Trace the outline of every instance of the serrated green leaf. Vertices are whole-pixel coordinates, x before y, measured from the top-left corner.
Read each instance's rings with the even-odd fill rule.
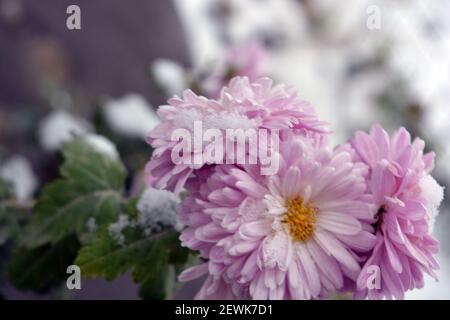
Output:
[[[8,240],[17,237],[22,229],[23,224],[27,221],[28,217],[28,212],[21,208],[13,206],[8,203],[4,201],[5,202],[0,202],[0,246],[4,245]]]
[[[7,275],[10,281],[20,290],[32,290],[38,292],[44,292],[53,287],[58,285],[68,277],[66,273],[67,267],[73,263],[80,246],[79,242],[75,236],[71,236],[59,241],[56,245],[48,244],[36,248],[30,249],[23,247],[17,249],[7,267]]]
[[[80,266],[83,275],[89,277],[103,277],[107,280],[111,280],[121,275],[127,271],[132,270],[133,279],[137,282],[141,284],[140,291],[141,296],[145,299],[164,299],[169,295],[173,286],[174,278],[174,274],[173,267],[170,263],[171,256],[175,253],[178,258],[173,261],[177,263],[185,263],[188,255],[181,252],[183,248],[178,251],[174,250],[175,247],[180,247],[177,233],[171,231],[167,231],[156,235],[150,238],[142,238],[142,235],[134,228],[124,231],[127,236],[127,240],[126,245],[122,246],[118,244],[110,235],[106,227],[103,227],[99,232],[95,240],[81,248],[75,263]],[[186,260],[180,258],[186,256]]]
[[[109,234],[107,228],[103,228],[99,232],[98,237],[90,243],[82,247],[76,260],[76,264],[79,265],[82,270],[83,275],[90,277],[102,276],[107,280],[111,280],[122,274],[131,268],[143,261],[152,251],[156,247],[167,240],[166,238],[172,236],[171,234],[162,234],[150,239],[142,238],[137,238],[133,241],[129,242],[124,246],[119,245]]]
[[[83,187],[88,191],[107,189],[122,190],[126,173],[122,163],[106,155],[97,152],[89,145],[80,139],[76,139],[65,145],[63,151],[63,155],[66,161],[61,169],[62,176],[70,179],[81,188]],[[88,186],[85,182],[89,182]]]
[[[80,266],[83,276],[94,277],[102,276],[107,280],[111,280],[127,271],[135,262],[134,260],[147,248],[144,244],[144,241],[135,243],[129,246],[123,247],[119,245],[110,237],[106,228],[103,228],[99,233],[97,238],[86,246],[82,247],[76,260],[76,264]]]
[[[119,244],[111,235],[107,225],[103,226],[99,231],[95,239],[81,248],[75,263],[80,266],[83,275],[89,277],[103,277],[107,280],[112,280],[131,269],[134,281],[141,284],[140,289],[140,295],[145,299],[163,299],[168,297],[173,290],[175,279],[175,271],[187,262],[190,256],[190,251],[180,246],[178,238],[178,233],[172,230],[166,230],[148,237],[142,228],[136,222],[137,214],[136,203],[138,199],[133,198],[124,203],[122,214],[127,215],[130,223],[121,231],[125,241]]]
[[[55,244],[64,237],[74,234],[80,235],[86,231],[86,222],[90,217],[94,217],[97,225],[109,223],[115,220],[119,214],[123,203],[122,194],[126,173],[122,163],[102,154],[98,153],[81,140],[76,139],[66,145],[63,152],[65,161],[60,171],[62,178],[51,183],[44,188],[42,195],[38,200],[34,208],[34,213],[24,239],[23,244],[29,247],[36,247],[48,243]]]
[[[161,245],[152,248],[145,260],[144,260],[134,268],[132,275],[135,282],[141,283],[139,293],[142,298],[148,300],[159,300],[167,298],[171,293],[172,291],[174,275],[172,271],[172,267],[168,264],[168,259],[170,252],[168,248]]]
[[[110,237],[107,229],[103,228],[99,233],[98,238],[91,243],[81,248],[75,263],[80,266],[83,275],[90,277],[103,277],[107,280],[111,280],[121,275],[131,269],[135,282],[141,283],[140,294],[145,299],[165,299],[169,293],[171,281],[170,276],[174,277],[170,271],[169,258],[171,249],[174,241],[178,241],[176,233],[172,232],[168,232],[160,234],[148,239],[138,239],[124,246],[120,246]]]

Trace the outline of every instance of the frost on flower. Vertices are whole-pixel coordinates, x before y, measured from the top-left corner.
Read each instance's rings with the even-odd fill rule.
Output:
[[[181,230],[181,225],[178,220],[177,213],[177,207],[180,201],[179,197],[168,191],[149,188],[144,191],[137,205],[138,212],[137,225],[144,229],[145,236],[148,236],[165,228],[174,228],[177,230]]]
[[[186,181],[193,171],[205,165],[208,154],[216,142],[203,143],[201,150],[192,150],[191,155],[198,153],[203,155],[201,163],[174,165],[172,158],[172,153],[178,141],[172,141],[172,135],[175,130],[185,129],[193,136],[194,122],[200,122],[207,128],[213,128],[223,131],[227,129],[260,129],[288,131],[300,136],[313,138],[318,141],[325,141],[328,132],[326,123],[319,120],[312,105],[300,99],[297,91],[290,87],[281,85],[273,86],[271,80],[267,78],[262,78],[254,82],[245,77],[235,77],[230,82],[228,86],[223,88],[220,98],[216,100],[199,96],[190,90],[186,90],[181,98],[176,97],[169,100],[169,105],[161,106],[158,110],[158,114],[163,121],[149,134],[147,140],[155,149],[151,159],[146,167],[146,181],[151,187],[162,188],[177,192],[181,189]]]
[[[424,142],[419,139],[412,141],[408,132],[403,127],[390,136],[377,124],[369,133],[357,132],[349,142],[334,148],[329,147],[327,125],[318,118],[313,107],[299,98],[297,91],[285,85],[273,86],[271,79],[263,78],[253,82],[245,77],[235,77],[222,90],[218,99],[207,99],[188,90],[157,111],[163,121],[149,134],[148,141],[155,149],[145,171],[147,183],[153,187],[178,191],[185,186],[188,196],[180,203],[179,218],[184,227],[180,237],[183,246],[199,252],[204,262],[186,270],[179,276],[182,282],[206,275],[206,279],[195,298],[202,299],[307,299],[329,298],[332,294],[351,290],[356,298],[403,298],[406,291],[423,286],[423,273],[436,277],[438,266],[435,256],[439,249],[439,243],[431,234],[444,189],[430,175],[434,162],[434,153],[424,153]],[[172,131],[182,128],[193,135],[196,121],[200,121],[206,128],[222,129],[279,129],[278,171],[269,175],[261,175],[262,164],[209,162],[190,164],[174,164],[171,154],[177,142],[171,140]],[[210,140],[199,149],[189,149],[188,153],[205,154],[212,146]],[[374,266],[379,268],[379,285],[368,282]],[[142,206],[139,221],[154,221],[155,216],[142,218]],[[173,219],[166,213],[163,218]],[[148,203],[161,205],[153,200]]]
[[[187,281],[206,273],[208,277],[196,297],[200,299],[245,299],[305,299],[329,297],[332,293],[343,288],[346,281],[356,281],[361,270],[357,254],[371,250],[375,240],[369,224],[375,212],[364,179],[367,169],[366,165],[353,163],[351,153],[344,151],[335,151],[325,146],[318,146],[306,138],[295,137],[280,144],[281,165],[277,175],[261,176],[256,165],[241,166],[221,165],[199,171],[198,176],[189,180],[186,186],[191,193],[181,204],[180,219],[186,226],[181,235],[182,245],[198,251],[206,262],[187,270],[180,276],[180,280]]]

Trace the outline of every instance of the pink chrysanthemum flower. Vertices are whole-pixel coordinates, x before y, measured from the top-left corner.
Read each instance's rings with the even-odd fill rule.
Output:
[[[356,153],[356,157],[370,167],[367,178],[367,184],[373,196],[377,211],[374,224],[377,241],[361,272],[357,283],[359,291],[355,297],[359,298],[368,297],[374,299],[389,298],[403,299],[405,291],[423,287],[423,272],[427,273],[436,279],[435,271],[439,265],[432,255],[438,252],[439,243],[431,234],[432,221],[437,213],[437,209],[443,197],[443,190],[429,174],[433,167],[434,153],[423,154],[424,142],[418,138],[411,144],[410,134],[403,128],[399,129],[391,137],[377,124],[372,129],[370,133],[358,132],[350,142]]]
[[[186,186],[191,194],[183,201],[180,212],[180,219],[186,226],[180,237],[183,245],[199,252],[206,262],[185,271],[180,277],[180,281],[187,281],[205,274],[209,274],[196,298],[201,299],[229,298],[274,299],[306,299],[326,297],[343,287],[345,278],[355,281],[360,273],[358,255],[371,249],[375,240],[370,225],[366,222],[372,219],[375,212],[370,197],[366,192],[365,176],[367,168],[363,163],[356,164],[352,162],[351,154],[344,151],[334,151],[325,146],[319,146],[308,139],[293,136],[280,144],[280,164],[278,172],[274,175],[261,176],[257,165],[248,166],[222,165],[204,168],[196,172],[197,176],[189,180]]]
[[[172,141],[172,133],[178,129],[185,129],[194,136],[194,122],[201,122],[203,130],[212,129],[218,129],[224,132],[228,129],[248,129],[289,130],[301,136],[312,137],[319,141],[324,140],[327,134],[326,124],[318,119],[313,106],[301,100],[296,91],[289,87],[280,85],[273,87],[270,79],[262,78],[252,83],[245,77],[237,77],[232,79],[228,87],[223,88],[220,100],[213,100],[198,96],[189,90],[185,91],[182,98],[176,97],[169,100],[169,105],[159,107],[158,114],[162,121],[150,134],[147,140],[154,148],[152,158],[146,167],[146,180],[149,185],[158,188],[165,188],[176,192],[180,190],[193,171],[200,168],[208,162],[202,162],[191,164],[175,164],[172,159],[172,152],[179,141]],[[205,155],[213,146],[213,142],[204,142],[201,150],[191,149],[192,158],[196,154]],[[203,160],[208,157],[199,157]]]

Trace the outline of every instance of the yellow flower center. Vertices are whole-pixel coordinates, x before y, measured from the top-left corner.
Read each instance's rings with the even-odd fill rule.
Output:
[[[295,241],[306,241],[313,233],[316,220],[316,216],[318,209],[313,205],[309,203],[305,203],[302,198],[299,197],[294,199],[287,199],[286,203],[287,205],[287,211],[282,218],[282,222],[288,225],[290,234]]]

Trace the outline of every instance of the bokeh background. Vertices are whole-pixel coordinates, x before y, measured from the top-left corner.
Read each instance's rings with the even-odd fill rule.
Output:
[[[332,125],[334,143],[344,142],[357,128],[366,130],[377,121],[390,130],[403,126],[426,141],[428,149],[436,151],[437,159],[434,175],[441,185],[448,186],[450,179],[450,18],[450,2],[446,0],[421,1],[411,0],[362,0],[340,1],[310,0],[132,0],[0,0],[0,177],[12,183],[17,197],[25,205],[29,205],[45,184],[57,176],[61,157],[59,151],[63,142],[82,134],[102,136],[107,147],[118,150],[130,173],[129,186],[132,190],[151,151],[142,140],[158,120],[154,110],[169,97],[189,87],[206,95],[216,95],[218,86],[234,74],[271,76],[275,81],[295,85],[304,99],[315,105],[320,116]],[[137,289],[128,275],[110,283],[99,280],[84,280],[82,290],[73,292],[64,291],[41,295],[19,292],[3,280],[0,290],[7,299],[60,297],[78,299],[137,299]],[[449,188],[446,187],[444,199],[434,232],[441,242],[439,283],[427,276],[425,288],[407,293],[407,299],[450,299],[450,237]],[[81,8],[81,30],[70,30],[66,27],[67,7],[74,4]],[[181,288],[177,298],[190,298],[195,290],[195,283]]]

